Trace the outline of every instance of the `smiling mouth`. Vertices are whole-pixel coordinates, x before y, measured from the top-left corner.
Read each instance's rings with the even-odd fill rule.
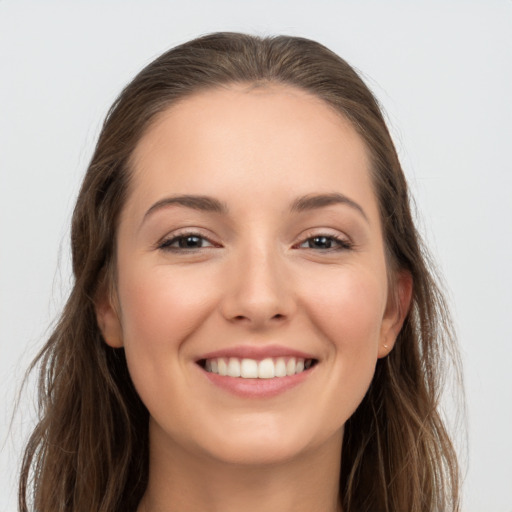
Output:
[[[216,357],[218,358],[202,359],[197,362],[206,372],[228,377],[247,379],[269,379],[287,377],[305,372],[317,364],[319,360],[290,357],[267,358],[260,360],[247,358],[225,357]]]

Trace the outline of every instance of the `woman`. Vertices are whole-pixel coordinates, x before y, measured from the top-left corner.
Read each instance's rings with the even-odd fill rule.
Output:
[[[74,287],[58,325],[41,355],[41,419],[25,451],[20,488],[20,510],[28,510],[29,477],[33,474],[34,511],[164,511],[298,510],[344,511],[425,511],[458,509],[458,473],[455,455],[438,410],[443,357],[454,353],[449,319],[411,217],[407,186],[390,137],[374,97],[349,65],[317,42],[291,37],[260,38],[219,32],[172,49],[151,63],[126,87],[109,112],[77,201],[72,224]]]

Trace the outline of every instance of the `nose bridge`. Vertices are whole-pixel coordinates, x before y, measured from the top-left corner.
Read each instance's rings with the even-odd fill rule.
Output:
[[[284,320],[292,313],[292,298],[289,287],[286,283],[286,267],[283,256],[277,248],[276,244],[261,238],[255,243],[244,245],[239,249],[231,262],[229,281],[223,303],[223,312],[225,317],[230,320],[249,322],[253,327],[261,326],[272,320]]]

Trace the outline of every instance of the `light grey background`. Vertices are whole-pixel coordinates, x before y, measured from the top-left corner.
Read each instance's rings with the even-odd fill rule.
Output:
[[[33,423],[34,386],[31,382],[9,432],[14,397],[28,362],[41,346],[50,323],[60,309],[70,284],[68,229],[72,205],[106,110],[122,87],[144,65],[167,48],[201,34],[219,30],[247,31],[258,34],[284,33],[309,37],[325,44],[361,70],[384,107],[420,212],[420,225],[445,276],[459,334],[465,367],[469,433],[467,450],[457,435],[462,460],[467,462],[464,509],[468,512],[512,512],[512,381],[510,362],[512,351],[512,179],[510,150],[512,145],[512,1],[303,1],[299,0],[213,1],[39,1],[0,0],[0,449],[0,510],[15,511],[15,484],[22,444]],[[454,418],[452,405],[446,413]]]

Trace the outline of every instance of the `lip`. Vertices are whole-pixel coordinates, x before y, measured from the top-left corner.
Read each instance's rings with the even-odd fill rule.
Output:
[[[267,358],[288,357],[292,357],[306,359],[319,359],[313,355],[287,347],[278,345],[266,345],[262,346],[244,345],[230,348],[221,349],[204,354],[197,358],[196,363],[202,360],[223,357],[227,358],[232,357],[241,359],[246,358],[258,360],[262,360]]]
[[[235,357],[240,359],[247,358],[261,360],[271,357],[292,357],[319,361],[313,355],[286,347],[277,345],[257,346],[249,346],[245,345],[213,351],[202,355],[196,361],[196,367],[208,382],[225,391],[242,398],[259,399],[271,398],[286,392],[299,385],[309,378],[315,371],[317,364],[302,372],[294,375],[269,379],[249,379],[237,377],[222,376],[205,370],[199,363],[206,359]]]
[[[268,379],[248,379],[225,376],[221,376],[215,373],[207,372],[198,366],[199,369],[210,382],[216,386],[230,393],[243,398],[261,399],[274,397],[283,393],[299,385],[309,378],[316,368],[315,366],[298,374],[290,376]]]

